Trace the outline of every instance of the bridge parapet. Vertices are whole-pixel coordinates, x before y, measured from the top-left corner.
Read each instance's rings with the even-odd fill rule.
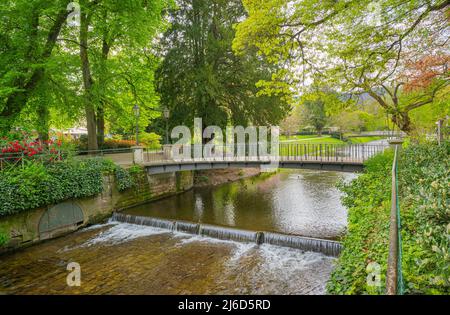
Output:
[[[144,164],[151,174],[188,170],[212,169],[234,167],[238,168],[266,166],[271,163],[276,162],[277,167],[286,168],[304,168],[355,172],[363,169],[363,163],[372,156],[385,150],[389,146],[385,144],[376,145],[364,144],[351,145],[321,144],[311,144],[283,143],[275,150],[277,155],[265,152],[256,146],[252,147],[248,145],[242,147],[236,146],[217,146],[209,151],[204,150],[200,156],[198,147],[189,145],[171,146],[172,154],[167,154],[167,147],[162,150],[146,150],[144,158]]]
[[[385,150],[389,146],[386,144],[361,144],[347,145],[322,143],[316,144],[283,143],[278,146],[277,150],[270,151],[257,145],[218,145],[208,149],[204,148],[200,145],[168,145],[164,146],[163,150],[154,150],[146,149],[144,153],[144,160],[145,164],[168,162],[180,163],[181,162],[207,162],[250,161],[270,162],[271,161],[310,161],[333,162],[343,162],[362,163],[372,156]]]

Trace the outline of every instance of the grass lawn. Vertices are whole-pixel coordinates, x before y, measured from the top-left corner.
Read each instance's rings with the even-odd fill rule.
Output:
[[[383,139],[385,137],[375,136],[370,136],[366,137],[351,137],[350,136],[349,141],[354,144],[365,143],[369,142]]]
[[[331,144],[345,144],[345,142],[339,139],[333,138],[330,136],[322,136],[324,137],[319,137],[302,141],[301,143],[312,144],[318,144],[322,143]]]
[[[316,135],[296,135],[288,138],[285,136],[280,136],[280,143],[284,143],[315,144],[362,144],[378,140],[383,139],[383,137],[376,136],[358,137],[352,137],[348,138],[348,142],[338,139],[332,137],[328,135],[326,135],[319,137]]]
[[[280,141],[292,141],[303,140],[307,139],[318,138],[318,135],[293,135],[289,137],[288,137],[285,135],[280,135]]]
[[[280,142],[285,143],[290,143],[313,144],[319,143],[338,144],[344,144],[345,142],[341,140],[330,137],[332,136],[327,135],[320,137],[316,135],[302,135],[300,136],[292,136],[288,139],[287,140],[285,136],[280,136]]]

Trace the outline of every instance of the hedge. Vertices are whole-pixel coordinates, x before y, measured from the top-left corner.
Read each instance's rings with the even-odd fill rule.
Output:
[[[25,163],[23,167],[19,167],[9,168],[0,172],[0,216],[4,216],[18,213],[22,211],[48,205],[55,204],[68,199],[89,197],[97,195],[103,191],[103,175],[115,173],[118,189],[122,191],[131,188],[134,184],[133,180],[127,171],[116,165],[110,160],[99,158],[82,159],[73,159],[47,164],[29,161]]]

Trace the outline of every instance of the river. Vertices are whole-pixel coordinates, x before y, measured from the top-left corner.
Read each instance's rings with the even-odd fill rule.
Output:
[[[249,294],[324,294],[326,283],[333,268],[335,258],[321,254],[265,244],[242,243],[218,240],[151,227],[117,222],[101,224],[0,257],[0,293],[9,294]],[[351,180],[356,174],[300,170],[285,170],[268,177],[248,179],[215,187],[198,188],[180,195],[126,210],[127,214],[198,222],[257,231],[271,231],[313,237],[335,239],[341,236],[346,226],[346,210],[339,202],[340,194],[334,185],[340,180]],[[70,262],[77,262],[81,267],[81,287],[69,287],[65,281],[69,272],[65,269]]]
[[[267,178],[253,178],[214,187],[202,187],[173,197],[125,210],[124,213],[134,215],[195,222],[240,228],[245,230],[278,232],[318,238],[336,239],[344,232],[347,220],[346,208],[340,203],[340,194],[335,185],[340,180],[348,181],[354,178],[356,174],[309,170],[283,170]]]

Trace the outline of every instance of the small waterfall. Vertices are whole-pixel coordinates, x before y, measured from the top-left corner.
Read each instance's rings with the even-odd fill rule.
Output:
[[[195,234],[195,235],[199,234],[200,226],[200,224],[191,223],[187,222],[180,221],[176,221],[175,223],[174,230],[175,231],[187,233],[191,234]]]
[[[129,215],[118,213],[114,213],[112,219],[113,220],[115,221],[127,223],[141,225],[156,227],[157,228],[173,230],[174,228],[174,221],[167,220],[149,217],[137,216]]]
[[[235,229],[231,228],[227,228],[215,226],[205,225],[200,225],[200,235],[223,240],[228,240],[242,242],[256,242],[256,237],[257,233],[255,232]]]
[[[140,225],[150,226],[163,229],[208,237],[223,240],[227,240],[239,242],[251,242],[260,245],[265,243],[278,246],[295,248],[306,251],[319,252],[329,256],[338,257],[343,247],[339,242],[327,240],[311,238],[299,236],[268,232],[257,232],[217,226],[197,224],[188,222],[167,220],[149,217],[136,216],[119,213],[114,213],[111,220],[115,221]]]
[[[281,234],[277,233],[264,232],[264,237],[263,243],[275,245],[300,249],[306,251],[320,252],[326,255],[337,257],[341,253],[342,246],[339,242],[327,240],[319,239],[290,235]]]
[[[264,240],[264,232],[257,232],[256,237],[256,244],[259,245],[263,244]]]

